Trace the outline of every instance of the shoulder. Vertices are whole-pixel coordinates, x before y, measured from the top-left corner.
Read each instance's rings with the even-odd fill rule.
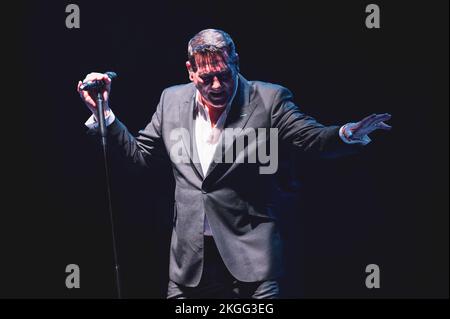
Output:
[[[189,99],[195,92],[195,87],[193,83],[186,83],[188,84],[184,84],[174,85],[167,88],[162,92],[162,100],[170,100],[179,101]]]
[[[191,82],[186,84],[174,85],[166,88],[162,91],[156,111],[161,114],[168,112],[177,111],[178,107],[177,106],[186,101],[189,101],[195,93],[195,87]]]
[[[264,100],[269,100],[288,99],[292,99],[293,95],[291,91],[287,88],[281,85],[273,83],[260,81],[248,81],[248,82],[252,88],[253,94],[258,95]]]

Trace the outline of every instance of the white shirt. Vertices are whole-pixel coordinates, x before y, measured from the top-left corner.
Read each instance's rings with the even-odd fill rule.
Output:
[[[231,107],[232,99],[231,102],[224,106],[225,109],[220,116],[214,126],[212,126],[208,108],[202,104],[199,98],[199,94],[197,91],[196,96],[196,107],[194,119],[195,140],[203,175],[205,176],[211,163],[217,146],[224,128],[226,119]]]
[[[196,101],[195,106],[194,126],[197,151],[204,177],[205,176],[213,159],[214,154],[224,128],[225,123],[237,90],[237,77],[236,79],[236,85],[234,89],[233,95],[229,103],[225,106],[225,109],[216,122],[214,126],[212,126],[208,108],[202,104],[198,91],[196,91],[195,98]],[[213,236],[205,214],[204,223],[204,235],[209,236]]]

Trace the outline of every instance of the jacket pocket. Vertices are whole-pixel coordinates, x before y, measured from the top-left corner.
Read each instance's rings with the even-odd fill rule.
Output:
[[[274,213],[274,207],[271,205],[264,205],[260,207],[256,208],[248,203],[248,214],[255,217],[272,220],[276,220],[276,217]]]

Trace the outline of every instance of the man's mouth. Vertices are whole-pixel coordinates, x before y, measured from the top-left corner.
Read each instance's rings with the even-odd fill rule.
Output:
[[[213,100],[223,100],[225,97],[225,92],[211,92],[210,94],[210,98]]]

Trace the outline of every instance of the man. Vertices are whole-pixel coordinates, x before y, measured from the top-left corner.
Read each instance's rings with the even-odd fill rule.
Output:
[[[197,33],[189,42],[186,66],[192,83],[171,87],[163,91],[160,101],[150,123],[134,138],[109,108],[108,100],[112,81],[104,74],[92,73],[78,83],[78,90],[82,99],[93,114],[86,124],[95,132],[97,106],[91,93],[79,90],[82,83],[98,80],[107,83],[103,94],[106,102],[105,111],[110,144],[121,149],[127,157],[144,166],[153,165],[156,159],[171,159],[176,186],[175,190],[174,221],[171,241],[168,298],[231,298],[235,297],[274,298],[279,296],[278,278],[281,273],[281,244],[276,222],[277,214],[276,200],[279,193],[273,172],[261,173],[261,164],[250,160],[250,155],[268,141],[287,145],[300,152],[337,155],[351,152],[359,144],[364,145],[370,142],[368,134],[377,129],[391,129],[384,121],[390,119],[390,114],[372,115],[357,123],[350,123],[343,126],[324,126],[299,111],[289,90],[277,85],[255,81],[247,81],[239,72],[239,60],[232,38],[222,30],[208,29]],[[238,144],[237,140],[247,132],[255,133],[230,161],[223,159]],[[225,132],[230,129],[236,134],[227,145]],[[179,151],[186,154],[184,160],[178,160]],[[272,152],[271,158],[277,157],[277,152]]]

